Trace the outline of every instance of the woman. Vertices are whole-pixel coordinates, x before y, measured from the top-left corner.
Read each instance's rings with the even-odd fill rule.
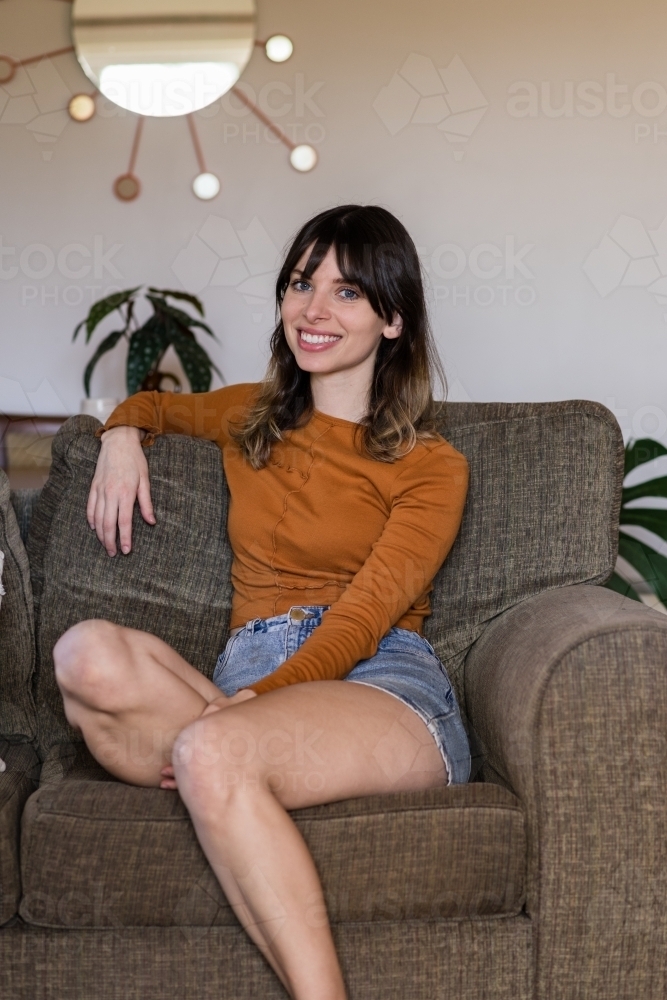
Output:
[[[68,721],[81,730],[90,750],[107,769],[126,782],[178,790],[192,818],[199,841],[241,923],[295,1000],[343,1000],[345,990],[312,857],[286,810],[352,797],[468,781],[470,755],[456,700],[445,671],[421,632],[433,579],[458,533],[467,487],[467,462],[435,431],[431,376],[438,363],[428,329],[418,256],[406,229],[387,211],[377,207],[342,206],[317,215],[295,236],[276,283],[280,318],[271,340],[272,356],[265,381],[197,395],[140,393],[120,405],[106,424],[88,506],[88,519],[110,556],[131,551],[131,515],[136,498],[145,521],[155,524],[144,447],[159,433],[187,433],[215,440],[220,446],[231,497],[228,527],[234,556],[232,630],[211,682],[155,636],[100,621],[80,622],[60,638],[53,652]]]

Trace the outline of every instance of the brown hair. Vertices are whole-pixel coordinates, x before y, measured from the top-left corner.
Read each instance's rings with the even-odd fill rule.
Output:
[[[259,469],[267,464],[273,442],[282,440],[284,432],[307,423],[313,411],[309,373],[299,368],[287,341],[279,311],[292,274],[304,252],[313,247],[300,277],[310,278],[333,245],[342,277],[360,289],[377,315],[390,324],[396,312],[403,320],[402,332],[397,339],[382,338],[376,356],[366,415],[361,424],[361,448],[370,458],[390,463],[409,452],[419,440],[439,437],[435,424],[436,408],[433,397],[434,376],[446,392],[446,380],[429,326],[418,253],[405,227],[388,210],[375,206],[346,205],[325,211],[307,222],[299,231],[286,252],[276,285],[278,322],[270,340],[271,356],[266,375],[243,420],[230,432],[253,467]]]

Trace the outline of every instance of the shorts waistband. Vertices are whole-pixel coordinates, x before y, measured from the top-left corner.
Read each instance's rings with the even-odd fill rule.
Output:
[[[297,605],[291,607],[288,612],[267,618],[258,618],[250,620],[244,625],[236,627],[230,631],[230,638],[243,631],[250,633],[265,632],[284,625],[297,624],[314,619],[320,624],[324,612],[329,609],[331,605],[323,605],[309,606]]]

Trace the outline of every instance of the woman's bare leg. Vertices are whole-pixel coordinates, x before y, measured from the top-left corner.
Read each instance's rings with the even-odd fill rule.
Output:
[[[290,686],[208,715],[189,726],[177,739],[173,752],[174,781],[165,780],[167,786],[176,784],[191,816],[202,848],[242,925],[264,953],[295,1000],[345,1000],[345,989],[327,918],[321,885],[310,852],[286,810],[370,794],[443,785],[447,779],[443,761],[430,733],[417,715],[388,693],[354,683],[321,681]]]
[[[210,700],[224,697],[221,691],[162,640],[150,634],[99,620],[84,621],[70,629],[58,640],[53,653],[57,681],[63,696],[66,716],[71,725],[80,730],[91,753],[107,770],[124,781],[138,785],[159,786],[161,768],[170,762],[172,743],[184,727],[200,717]]]
[[[90,620],[76,625],[63,635],[54,648],[56,677],[62,693],[68,722],[81,731],[92,754],[107,770],[128,783],[151,786],[163,784],[161,769],[170,762],[174,739],[188,724],[199,717],[210,702],[225,698],[221,691],[164,642],[155,636],[100,620]],[[268,945],[259,930],[250,935],[280,977],[281,971],[268,951]],[[233,897],[240,893],[230,875],[226,887]],[[204,747],[198,747],[198,753],[206,752]]]
[[[366,686],[342,682],[311,682],[276,691],[201,717],[209,701],[223,697],[216,687],[155,636],[94,620],[77,625],[60,639],[53,653],[68,720],[81,731],[92,753],[109,771],[129,783],[167,787],[177,784],[161,776],[174,750],[176,781],[206,855],[239,919],[295,1000],[343,1000],[345,992],[325,910],[321,886],[310,853],[285,810],[362,795],[442,784],[446,779],[442,760],[431,736],[417,716],[389,694]]]

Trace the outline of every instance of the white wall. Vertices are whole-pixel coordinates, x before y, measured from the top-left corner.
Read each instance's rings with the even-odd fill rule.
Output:
[[[285,31],[296,43],[292,61],[275,67],[258,48],[242,78],[257,95],[274,82],[288,92],[267,91],[277,122],[314,141],[322,159],[314,172],[301,176],[290,168],[284,147],[267,141],[251,116],[236,116],[219,104],[196,116],[207,165],[223,178],[219,198],[203,204],[189,190],[196,165],[184,119],[147,120],[136,169],[144,188],[136,203],[118,203],[110,189],[114,178],[127,169],[135,119],[108,108],[86,125],[68,122],[53,142],[37,139],[60,128],[68,93],[90,88],[71,55],[57,57],[31,81],[24,71],[0,91],[1,206],[0,231],[5,251],[0,282],[0,410],[75,413],[80,405],[82,372],[92,347],[71,343],[71,332],[92,299],[108,288],[143,283],[199,289],[220,342],[210,350],[229,381],[256,379],[262,374],[274,309],[262,290],[270,286],[275,253],[306,217],[340,202],[380,203],[394,211],[411,231],[429,270],[435,331],[452,382],[452,397],[480,400],[544,400],[586,396],[612,406],[627,434],[667,437],[667,278],[658,281],[667,266],[667,129],[667,7],[657,0],[636,0],[632,7],[613,0],[565,0],[547,5],[530,0],[337,1],[259,0],[259,36]],[[49,0],[5,0],[0,6],[2,49],[18,58],[68,44],[70,5]],[[468,113],[468,141],[452,144],[438,125],[406,122],[435,69],[444,69],[452,112]],[[244,289],[214,286],[208,278],[219,258],[198,234],[214,245],[223,219],[248,241],[247,267],[266,275]],[[95,395],[123,394],[123,358],[103,360],[92,383]],[[98,275],[68,276],[95,259],[57,256],[71,243],[93,252],[96,243],[111,262],[98,261]],[[444,107],[437,93],[412,114]],[[466,129],[466,118],[450,119],[445,129]],[[23,252],[34,243],[47,248],[47,255]],[[487,107],[477,125],[475,108]]]

